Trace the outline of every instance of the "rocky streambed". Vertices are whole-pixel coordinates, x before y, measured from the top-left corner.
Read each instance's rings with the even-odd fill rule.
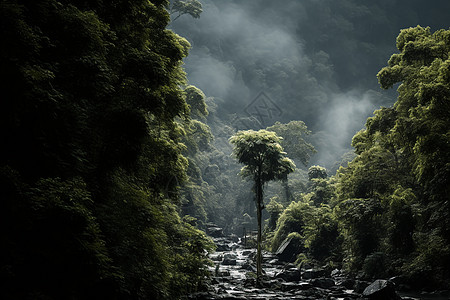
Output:
[[[395,284],[387,280],[378,280],[371,282],[349,279],[338,270],[328,272],[322,269],[316,269],[312,268],[301,270],[292,264],[281,261],[276,254],[263,252],[263,263],[264,277],[257,287],[256,282],[256,266],[254,259],[256,249],[245,249],[238,237],[234,236],[222,236],[216,232],[214,239],[218,249],[210,256],[215,265],[209,268],[213,275],[208,291],[189,295],[188,299],[197,300],[220,299],[253,299],[257,300],[276,299],[296,299],[300,300],[309,299],[343,300],[360,299],[382,300],[419,299],[427,299],[420,297],[401,297],[396,291]]]

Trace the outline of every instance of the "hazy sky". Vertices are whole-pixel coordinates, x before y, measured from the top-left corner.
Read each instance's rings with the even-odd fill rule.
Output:
[[[263,127],[270,126],[276,121],[303,120],[313,132],[312,140],[319,152],[314,159],[317,163],[330,164],[349,148],[352,136],[363,127],[366,119],[377,107],[392,105],[396,95],[395,91],[383,91],[378,87],[376,75],[395,51],[395,39],[401,29],[417,25],[430,26],[435,30],[449,27],[450,1],[370,0],[287,0],[280,2],[265,0],[201,0],[204,10],[199,20],[186,15],[180,18],[171,25],[175,32],[188,39],[192,46],[189,57],[184,61],[189,82],[202,89],[208,97],[214,97],[222,115],[233,114],[244,117],[252,116],[258,119]]]

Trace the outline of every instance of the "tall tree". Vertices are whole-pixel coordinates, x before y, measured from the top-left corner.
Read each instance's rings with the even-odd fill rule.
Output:
[[[263,205],[263,188],[265,183],[274,180],[281,180],[286,179],[287,175],[295,170],[295,165],[291,159],[287,158],[285,153],[281,145],[281,138],[276,135],[276,133],[265,130],[254,131],[255,130],[240,131],[230,138],[230,142],[234,145],[233,153],[240,163],[245,165],[241,170],[242,177],[249,177],[253,179],[254,183],[254,191],[256,200],[258,228],[257,245],[257,281],[258,283],[262,275],[262,257],[261,248],[262,236],[261,221]]]

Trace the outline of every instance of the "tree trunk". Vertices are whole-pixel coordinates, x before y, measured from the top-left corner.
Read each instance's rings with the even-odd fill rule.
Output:
[[[286,202],[288,205],[291,201],[292,197],[289,186],[288,180],[286,177],[286,179],[282,181],[282,183],[285,193]]]
[[[262,254],[261,250],[262,238],[262,203],[263,197],[262,184],[260,180],[259,179],[256,183],[256,189],[257,211],[258,232],[257,239],[257,283],[258,285],[260,281],[262,276]]]

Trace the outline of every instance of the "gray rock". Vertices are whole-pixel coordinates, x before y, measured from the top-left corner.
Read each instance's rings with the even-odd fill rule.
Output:
[[[356,284],[355,280],[351,279],[347,279],[349,278],[342,280],[341,282],[337,283],[338,286],[342,286],[346,288],[347,289],[355,289],[355,284]],[[364,289],[366,287],[365,285]]]
[[[206,229],[206,233],[210,236],[216,238],[222,237],[224,236],[223,231],[223,229],[219,227],[209,227]]]
[[[272,259],[266,263],[270,264],[268,265],[275,265],[273,266],[279,265],[283,265],[285,264],[277,259]]]
[[[226,277],[230,276],[230,272],[227,270],[219,270],[217,274],[218,277]]]
[[[223,260],[221,264],[224,265],[236,265],[237,263],[237,256],[233,254],[229,253],[226,253],[224,256]]]
[[[284,291],[284,292],[293,290],[298,289],[298,284],[293,282],[284,282],[282,283],[281,284],[281,290]]]
[[[288,282],[300,281],[301,277],[301,273],[299,269],[295,268],[291,268],[291,269],[284,270],[277,274],[276,274],[275,278],[280,278]]]
[[[223,265],[235,265],[237,264],[237,260],[235,259],[225,259],[220,263]]]
[[[379,279],[370,284],[368,287],[366,287],[362,294],[365,297],[371,300],[396,300],[401,299],[396,293],[395,291],[394,284],[391,282],[387,280],[383,280]]]
[[[333,277],[341,275],[341,270],[337,269],[335,269],[331,271],[331,276],[333,276]]]
[[[325,270],[321,269],[306,269],[302,274],[302,279],[312,279],[321,277],[325,276]]]
[[[357,280],[356,280],[354,284],[353,288],[356,293],[362,294],[366,287],[368,287],[370,284],[370,282],[363,281]]]
[[[225,254],[224,255],[224,259],[236,259],[237,257],[237,255],[232,253],[227,253]]]
[[[257,269],[255,265],[248,263],[244,263],[241,267],[241,268],[246,270],[252,272],[256,273],[257,271]]]
[[[229,245],[222,243],[218,244],[217,242],[216,247],[217,245],[216,251],[220,251],[222,252],[227,251],[231,251],[231,247]]]
[[[301,250],[295,242],[293,242],[293,238],[286,238],[281,244],[275,253],[279,260],[288,262],[292,262],[294,261]]]
[[[232,242],[237,243],[239,242],[239,237],[235,234],[231,234],[229,237],[229,238]]]
[[[316,278],[318,279],[313,279],[309,282],[315,287],[320,287],[318,288],[329,289],[336,285],[335,284],[334,280],[330,278]]]

